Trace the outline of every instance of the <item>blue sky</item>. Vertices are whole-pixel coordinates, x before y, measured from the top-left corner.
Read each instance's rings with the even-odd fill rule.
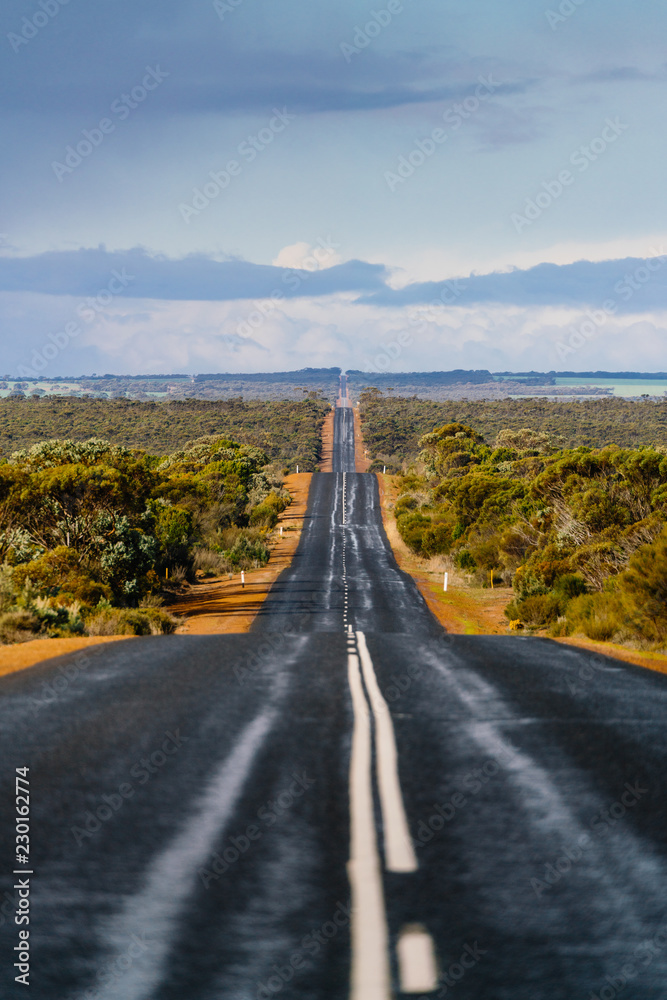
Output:
[[[318,3],[266,0],[99,0],[86,6],[81,0],[5,0],[1,18],[0,111],[6,146],[0,167],[4,197],[0,229],[0,373],[39,368],[46,376],[59,374],[277,370],[321,365],[394,371],[443,368],[664,370],[667,325],[667,232],[664,173],[667,133],[665,36],[667,8],[656,0],[645,0],[640,11],[626,2],[427,0]]]

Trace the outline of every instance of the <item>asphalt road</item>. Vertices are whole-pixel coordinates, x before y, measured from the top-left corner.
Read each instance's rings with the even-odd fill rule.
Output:
[[[415,586],[397,568],[382,532],[375,477],[355,473],[342,453],[339,473],[314,476],[305,529],[293,566],[280,577],[250,635],[155,637],[102,646],[0,678],[2,889],[0,912],[0,996],[63,1000],[245,1000],[278,996],[300,1000],[384,1000],[409,996],[496,1000],[665,1000],[667,996],[667,813],[666,804],[667,678],[541,639],[450,636],[431,618]],[[14,895],[14,768],[30,767],[30,988],[14,981],[19,928],[12,919],[20,898]],[[338,409],[336,447],[344,453],[346,406]]]

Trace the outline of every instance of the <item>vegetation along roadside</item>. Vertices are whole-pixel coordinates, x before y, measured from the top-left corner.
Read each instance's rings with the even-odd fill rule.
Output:
[[[453,421],[421,435],[417,456],[393,477],[393,497],[388,497],[398,534],[432,591],[442,592],[444,571],[448,571],[458,598],[439,598],[459,620],[455,631],[526,631],[558,637],[582,636],[582,641],[611,642],[654,652],[667,648],[667,450],[664,445],[632,447],[562,447],[555,435],[526,428],[500,428],[489,442],[471,426]],[[368,426],[364,424],[365,440],[369,440]]]
[[[181,450],[161,456],[111,443],[105,439],[43,441],[0,461],[0,642],[7,644],[42,636],[58,637],[164,633],[175,630],[179,620],[163,607],[195,577],[233,573],[264,565],[269,559],[268,535],[291,500],[283,485],[282,469],[259,448],[210,434],[189,443]]]

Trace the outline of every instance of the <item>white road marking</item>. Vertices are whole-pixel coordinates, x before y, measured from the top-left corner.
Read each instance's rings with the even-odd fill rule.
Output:
[[[161,982],[173,941],[178,931],[177,919],[189,897],[197,887],[197,869],[207,863],[235,806],[257,754],[278,716],[278,709],[272,708],[259,714],[241,733],[228,757],[218,766],[206,791],[200,801],[186,811],[189,818],[165,849],[149,865],[143,888],[137,894],[127,897],[122,911],[111,920],[107,939],[118,957],[125,957],[132,934],[149,936],[151,942],[145,954],[110,984],[97,988],[96,1000],[147,1000],[154,995]]]
[[[380,690],[363,632],[356,632],[364,679],[374,714],[376,729],[376,756],[378,785],[383,821],[386,870],[393,872],[415,872],[418,866],[411,839],[401,791],[398,770],[398,759],[393,724],[388,705]]]
[[[343,476],[343,493],[342,500],[343,498],[342,509],[342,520],[343,526],[346,522],[346,474],[344,471]]]
[[[352,902],[351,927],[352,962],[350,1000],[391,1000],[391,984],[388,954],[388,931],[374,817],[371,770],[371,729],[368,705],[363,689],[358,655],[348,653],[348,675],[354,714],[350,771],[350,814],[351,826],[350,859],[348,866]]]
[[[437,965],[433,940],[426,930],[422,925],[415,924],[403,926],[397,944],[397,951],[401,992],[406,994],[431,992],[437,990],[438,978]]]

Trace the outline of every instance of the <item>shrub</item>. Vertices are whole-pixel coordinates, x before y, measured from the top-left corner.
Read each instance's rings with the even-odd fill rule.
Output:
[[[567,618],[572,627],[581,631],[589,638],[596,641],[610,641],[616,637],[621,638],[625,630],[632,627],[622,601],[617,595],[610,593],[597,593],[580,596],[569,602],[567,610]]]
[[[217,576],[229,571],[230,564],[224,552],[220,552],[209,548],[202,547],[195,549],[193,556],[193,566],[195,570],[200,572],[205,576]]]
[[[43,595],[52,597],[59,596],[63,604],[78,601],[83,604],[96,605],[101,598],[109,598],[112,590],[105,584],[93,579],[87,570],[81,565],[81,558],[75,549],[64,546],[58,546],[34,560],[20,564],[13,569],[12,578],[15,590],[20,591],[29,586],[36,588]]]
[[[549,629],[549,635],[552,637],[566,637],[571,635],[574,630],[574,627],[570,621],[564,616],[560,616],[557,620]]]
[[[86,631],[90,636],[107,635],[155,635],[172,633],[178,625],[178,619],[163,610],[156,608],[132,609],[103,608],[89,618],[86,624]]]
[[[0,642],[7,643],[23,642],[34,638],[41,630],[41,623],[35,612],[25,609],[18,609],[0,614]]]
[[[462,570],[472,572],[477,568],[477,564],[472,554],[466,549],[461,549],[454,556],[454,562],[456,567]]]
[[[278,521],[278,515],[286,509],[290,502],[289,498],[272,491],[256,506],[252,510],[250,516],[250,525],[255,526],[262,526],[268,528],[274,528]]]
[[[525,625],[531,628],[542,628],[551,623],[556,621],[561,611],[561,603],[555,594],[536,594],[521,600],[512,602],[505,610],[505,615],[511,620],[519,619]]]
[[[236,569],[249,569],[258,565],[264,565],[268,562],[270,554],[263,537],[244,533],[237,539],[232,548],[224,553],[230,565]]]
[[[417,554],[423,554],[422,544],[425,531],[431,528],[432,523],[430,518],[425,516],[421,513],[405,510],[406,504],[404,504],[402,510],[397,507],[397,524],[399,532],[404,542]]]
[[[647,637],[660,641],[667,638],[667,527],[656,541],[637,550],[631,558],[628,569],[619,578],[619,589],[632,606],[636,617],[641,622]]]
[[[557,578],[554,583],[553,589],[559,595],[568,600],[581,595],[587,593],[587,589],[586,581],[580,576],[576,574],[566,574]]]

